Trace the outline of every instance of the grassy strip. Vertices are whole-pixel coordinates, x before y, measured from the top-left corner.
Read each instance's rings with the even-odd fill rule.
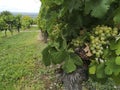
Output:
[[[12,36],[8,34],[8,37],[3,37],[3,33],[1,31],[0,36],[1,36],[0,39],[0,90],[18,90],[22,89],[23,90],[27,90],[26,88],[33,88],[29,90],[43,90],[44,86],[43,82],[39,80],[41,78],[37,78],[41,74],[46,72],[46,68],[41,63],[41,58],[42,60],[41,53],[42,49],[46,46],[45,44],[37,40],[38,34],[38,32],[22,32],[18,34],[14,34],[14,36]],[[39,86],[35,86],[39,84],[41,86],[37,87]]]

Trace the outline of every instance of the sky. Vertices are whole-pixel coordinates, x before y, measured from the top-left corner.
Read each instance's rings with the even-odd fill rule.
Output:
[[[38,13],[41,5],[40,0],[0,0],[0,12],[3,11],[8,10],[6,11],[15,12],[31,12]]]

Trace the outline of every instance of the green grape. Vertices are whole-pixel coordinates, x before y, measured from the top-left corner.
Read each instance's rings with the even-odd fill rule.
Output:
[[[98,52],[96,52],[96,57],[100,57],[100,53]]]
[[[103,50],[103,48],[104,47],[100,46],[100,50]]]
[[[103,30],[99,30],[98,33],[101,34],[103,33]]]
[[[96,49],[100,49],[100,45],[99,47],[97,44]]]
[[[92,53],[95,54],[96,52],[96,50],[93,50]]]
[[[96,38],[94,36],[90,36],[91,41],[92,40]]]
[[[104,45],[107,44],[106,41],[102,41],[100,42]]]
[[[99,53],[102,54],[103,54],[103,51],[102,50],[98,50]]]
[[[95,44],[92,45],[95,49],[96,45]]]
[[[92,45],[90,48],[91,50],[95,50],[95,49]]]
[[[98,35],[100,33],[97,31],[95,31],[95,34]]]
[[[105,33],[103,33],[102,32],[101,37],[105,37]]]
[[[109,34],[111,32],[108,28],[105,32],[107,34]]]
[[[104,41],[105,39],[105,37],[100,37],[100,40]]]
[[[111,27],[105,26],[99,26],[101,25],[98,26],[93,29],[93,33],[95,33],[90,37],[91,43],[90,42],[91,46],[90,44],[91,48],[90,48],[93,54],[96,55],[97,59],[98,58],[102,55],[103,55],[103,47],[107,47],[109,43],[109,41],[108,41],[110,37],[115,37],[118,33],[118,29],[117,28],[113,28],[113,30]]]
[[[107,33],[106,36],[106,37],[110,37],[111,35],[111,33]]]
[[[95,44],[95,40],[92,40],[91,43],[94,44]]]

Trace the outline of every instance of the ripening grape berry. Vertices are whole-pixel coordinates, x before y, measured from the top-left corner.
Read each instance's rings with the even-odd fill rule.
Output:
[[[101,42],[104,46],[106,43],[106,41],[101,41]]]
[[[100,33],[97,31],[95,31],[95,34],[98,35]]]
[[[107,32],[106,37],[110,37],[111,35],[112,34],[108,33]]]
[[[102,50],[98,50],[98,51],[101,55],[103,52]]]
[[[92,53],[95,54],[96,52],[96,50],[93,50]]]
[[[100,46],[100,50],[103,50],[103,48],[104,47]]]
[[[95,44],[92,45],[95,49],[96,45]]]
[[[115,37],[117,35],[114,33],[112,33],[112,36]]]
[[[117,35],[118,34],[118,30],[119,29],[115,28],[113,29],[113,33]]]
[[[104,33],[102,32],[104,31],[100,29],[98,32],[100,34]]]
[[[110,30],[108,29],[104,31],[106,32],[104,33],[109,34],[110,32]]]
[[[104,41],[105,39],[105,37],[101,37],[100,40]]]
[[[96,44],[95,43],[94,39],[93,41],[91,41],[92,44]]]
[[[96,38],[94,36],[90,36],[91,41],[92,40]]]
[[[94,42],[98,42],[99,40],[99,38],[97,36],[94,40],[96,41]]]
[[[95,48],[94,47],[90,47],[91,50],[95,50]]]
[[[96,57],[100,57],[100,53],[98,52],[96,52]]]
[[[102,32],[101,37],[105,37],[105,34],[103,33]]]
[[[96,49],[100,49],[100,46],[98,45],[97,44]]]

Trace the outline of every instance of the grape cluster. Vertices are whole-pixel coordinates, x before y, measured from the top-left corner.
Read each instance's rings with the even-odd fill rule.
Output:
[[[109,39],[108,38],[117,36],[118,32],[118,29],[117,28],[113,28],[113,30],[111,27],[105,26],[97,26],[97,27],[93,29],[93,34],[92,35],[94,36],[90,36],[90,42],[91,40],[90,48],[92,52],[92,53],[96,55],[96,57],[100,57],[103,53],[103,46],[107,46],[108,42],[109,44]]]
[[[55,39],[59,37],[61,31],[60,30],[60,24],[56,24],[56,26],[55,24],[49,34],[51,38],[51,39]]]
[[[72,40],[71,44],[75,46],[76,47],[80,46],[81,44],[81,39],[82,38],[78,37],[77,38]]]

